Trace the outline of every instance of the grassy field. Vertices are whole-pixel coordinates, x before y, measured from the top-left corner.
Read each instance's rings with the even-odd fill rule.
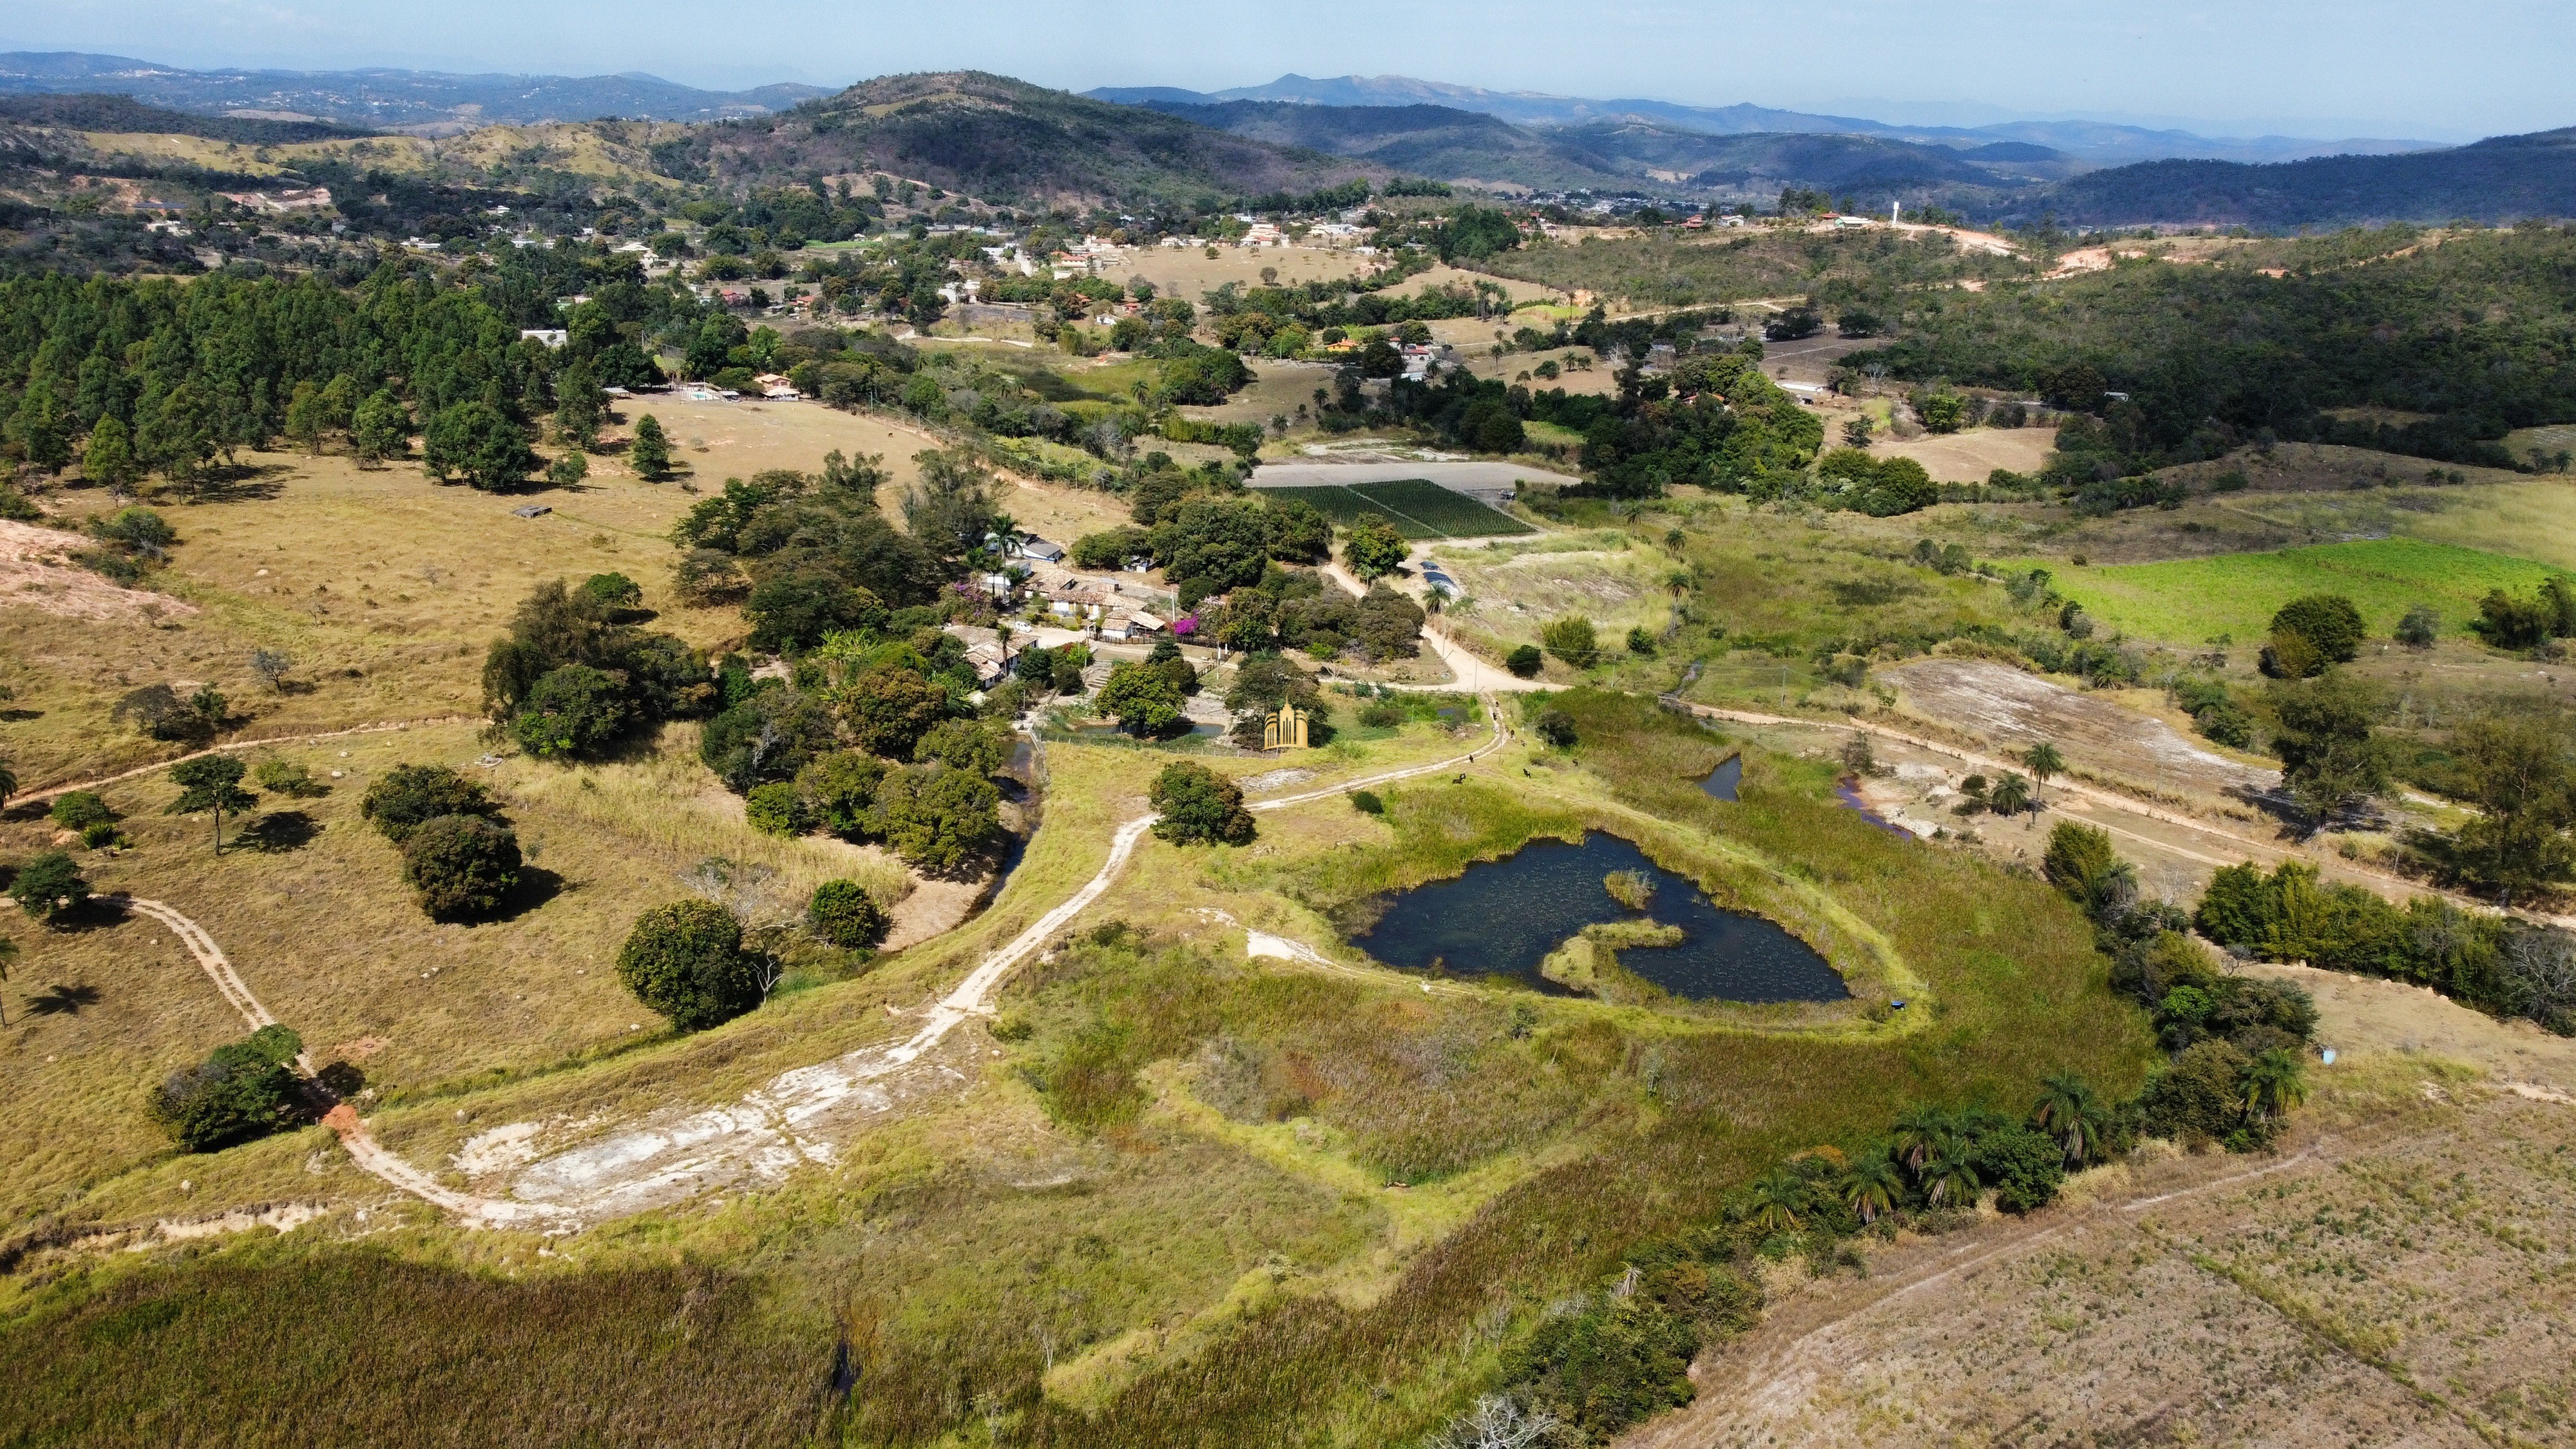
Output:
[[[1389,521],[1408,539],[1471,538],[1528,534],[1535,531],[1531,526],[1456,492],[1426,480],[1410,479],[1341,486],[1312,486],[1261,490],[1311,504],[1339,526],[1348,527],[1371,514]]]
[[[2243,643],[2261,639],[2274,612],[2290,599],[2313,593],[2344,594],[2358,606],[2373,637],[2385,638],[2409,607],[2428,603],[2441,615],[2444,632],[2462,633],[2482,597],[2495,588],[2525,592],[2556,571],[2538,563],[2457,546],[2394,538],[2152,564],[2057,570],[2056,588],[2079,602],[2107,628],[2176,644],[2200,644],[2225,636]]]

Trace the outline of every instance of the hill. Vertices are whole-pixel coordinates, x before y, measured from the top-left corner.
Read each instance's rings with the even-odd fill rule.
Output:
[[[1307,192],[1358,178],[1385,179],[1384,167],[1223,132],[1156,110],[1112,104],[981,72],[947,72],[877,78],[779,116],[712,124],[655,150],[664,173],[688,180],[761,184],[856,172],[884,171],[998,203],[1195,204],[1277,192]]]
[[[1437,105],[1336,106],[1237,100],[1207,105],[1156,100],[1144,103],[1149,109],[1237,135],[1282,145],[1365,159],[1401,172],[1450,181],[1504,182],[1546,189],[1629,185],[1640,179],[1610,158],[1586,154],[1581,148],[1485,114]]]
[[[2300,138],[2276,136],[2222,138],[2094,121],[2017,121],[1977,127],[1906,126],[1864,118],[1803,112],[1745,104],[1709,108],[1641,98],[1589,99],[1526,91],[1502,91],[1398,76],[1310,78],[1291,73],[1264,85],[1201,94],[1162,87],[1096,89],[1087,95],[1134,104],[1157,100],[1204,104],[1248,100],[1331,106],[1399,106],[1431,104],[1484,113],[1522,125],[1564,127],[1625,120],[1724,135],[1770,132],[1868,135],[1932,145],[1971,147],[1998,141],[2029,141],[2100,166],[2171,157],[2271,162],[2324,154],[2397,152],[2427,148],[2429,143],[2405,140]]]
[[[254,146],[287,145],[371,136],[373,131],[316,121],[286,121],[194,114],[141,104],[128,96],[92,94],[47,94],[43,95],[0,95],[0,123],[122,135],[180,135]]]
[[[2114,225],[2154,222],[2242,225],[2264,229],[2305,225],[2465,219],[2493,222],[2576,215],[2576,128],[2492,138],[2461,147],[2399,155],[2344,155],[2265,166],[2172,159],[2090,173],[2031,198],[2025,215],[2006,220],[2032,220],[2043,208],[2065,224]]]
[[[740,92],[705,91],[641,73],[583,77],[501,74],[463,74],[389,69],[325,72],[270,70],[189,70],[126,57],[68,52],[0,52],[0,93],[43,94],[114,92],[153,105],[206,114],[260,112],[270,119],[316,119],[363,127],[457,129],[494,122],[532,122],[603,117],[700,121],[783,110],[828,92],[820,87],[782,83]]]

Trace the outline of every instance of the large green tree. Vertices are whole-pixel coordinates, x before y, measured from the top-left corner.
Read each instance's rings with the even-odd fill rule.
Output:
[[[521,428],[495,407],[480,401],[468,401],[443,410],[433,417],[423,437],[423,467],[430,479],[443,483],[459,478],[478,491],[515,491],[539,463]]]
[[[638,917],[616,960],[619,977],[640,1002],[685,1032],[716,1026],[756,1007],[765,995],[758,964],[745,949],[741,922],[730,910],[710,900],[686,899],[652,908]]]
[[[247,770],[243,761],[228,755],[210,754],[176,763],[170,770],[170,779],[184,791],[165,809],[172,814],[211,813],[213,826],[215,852],[220,853],[222,843],[221,826],[225,812],[241,813],[257,805],[257,795],[239,785]]]
[[[2478,814],[2461,825],[2453,840],[2456,865],[2464,879],[2493,891],[2507,904],[2548,884],[2566,879],[2576,866],[2576,849],[2566,833],[2576,822],[2576,762],[2571,762],[2569,742],[2560,721],[2525,711],[2492,714],[2465,721],[2454,731],[2451,748]]]

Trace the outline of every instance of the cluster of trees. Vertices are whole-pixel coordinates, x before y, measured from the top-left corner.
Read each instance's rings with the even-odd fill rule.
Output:
[[[1233,845],[1249,844],[1256,835],[1255,821],[1245,808],[1241,791],[1232,781],[1193,761],[1178,761],[1162,769],[1149,789],[1149,799],[1159,817],[1153,828],[1158,837],[1176,844],[1207,843]]]
[[[2218,944],[2270,961],[2303,961],[2313,966],[2387,977],[2424,985],[2488,1012],[2529,1018],[2561,1034],[2576,1034],[2576,936],[2553,928],[2462,910],[2439,897],[2418,896],[2399,907],[2363,887],[2323,882],[2313,865],[2287,861],[2267,876],[2251,863],[2219,870],[2194,913],[2194,925]]]
[[[1269,564],[1254,582],[1234,588],[1219,602],[1202,603],[1197,610],[1198,636],[1253,655],[1285,648],[1301,650],[1316,658],[1333,658],[1350,651],[1369,663],[1416,655],[1425,613],[1410,597],[1377,582],[1364,597],[1355,598],[1328,583],[1320,571]]]
[[[2576,364],[2562,344],[2572,311],[2560,278],[2576,250],[2576,230],[2543,226],[2473,234],[2439,247],[2410,248],[2411,234],[2385,236],[2386,252],[2364,266],[2292,260],[2281,277],[2242,267],[2128,266],[2044,287],[2001,286],[1908,301],[1906,336],[1845,364],[1882,366],[1898,377],[2037,391],[2053,406],[2101,414],[2101,432],[2086,439],[2090,459],[2117,478],[2217,456],[2243,444],[2282,440],[2336,442],[2500,468],[2525,468],[2498,441],[2511,429],[2576,418]],[[2435,416],[2403,425],[2336,420],[2326,410],[2374,407]]]
[[[1114,665],[1095,698],[1095,709],[1117,720],[1123,730],[1142,737],[1161,737],[1184,725],[1184,700],[1198,691],[1199,681],[1196,667],[1187,662],[1174,640],[1158,640],[1145,662],[1123,661]]]
[[[1140,557],[1162,569],[1186,610],[1205,598],[1260,583],[1277,562],[1310,563],[1324,558],[1330,545],[1331,525],[1317,509],[1294,498],[1245,490],[1232,472],[1213,466],[1183,471],[1162,453],[1150,454],[1126,486],[1134,524],[1081,537],[1073,545],[1072,558],[1083,567],[1113,568]]]
[[[1894,457],[1880,459],[1859,448],[1845,447],[1826,451],[1817,461],[1817,482],[1840,506],[1876,517],[1889,517],[1917,511],[1939,501],[1939,489],[1922,465],[1912,458]]]
[[[776,651],[808,649],[837,631],[881,629],[898,611],[930,604],[1008,522],[994,511],[992,477],[969,448],[956,447],[919,453],[920,479],[900,500],[910,531],[899,530],[881,514],[877,494],[887,477],[874,456],[848,460],[835,451],[817,474],[772,469],[744,479],[728,479],[719,494],[700,500],[674,527],[672,538],[685,551],[673,578],[681,596],[698,604],[744,601],[755,647]]]
[[[699,717],[718,702],[714,679],[702,655],[671,634],[650,632],[619,620],[641,598],[638,586],[621,574],[601,574],[571,588],[558,579],[540,585],[515,609],[509,634],[490,645],[482,674],[485,707],[496,724],[505,726],[524,752],[541,759],[595,758],[634,729],[663,719]]]
[[[2099,948],[2112,959],[2111,983],[2151,1011],[2162,1043],[2175,1055],[2151,1076],[2138,1097],[2109,1114],[2110,1135],[2145,1135],[2191,1144],[2217,1142],[2233,1150],[2254,1150],[2274,1140],[2289,1110],[2304,1099],[2306,1048],[2317,1019],[2313,1002],[2295,986],[2226,974],[2189,933],[2194,917],[2168,902],[2142,900],[2133,866],[2118,857],[2105,831],[2067,821],[2054,828],[2042,863],[2044,876],[2093,920]]]
[[[345,285],[318,273],[291,279],[214,277],[191,283],[21,276],[0,284],[0,431],[13,455],[40,468],[59,469],[79,459],[95,481],[122,487],[149,471],[194,489],[217,459],[287,438],[315,449],[338,436],[365,462],[403,456],[415,429],[427,429],[430,473],[487,487],[515,487],[536,464],[526,442],[569,398],[575,425],[586,412],[596,421],[602,387],[659,381],[646,347],[667,332],[694,326],[702,304],[684,291],[645,282],[636,263],[587,245],[517,249],[497,266],[446,273],[424,262],[390,258]],[[525,327],[564,327],[571,341],[559,350],[517,335]],[[555,299],[571,293],[589,298],[565,309]]]
[[[485,789],[441,765],[404,765],[394,767],[371,784],[361,801],[361,815],[401,852],[403,876],[424,911],[437,920],[467,920],[496,914],[517,886],[523,858],[516,838]]]
[[[2480,603],[2478,615],[2468,626],[2495,648],[2518,651],[2539,649],[2554,640],[2576,637],[2576,585],[2565,576],[2553,576],[2536,587],[2532,595],[2520,596],[2501,589],[2491,590]]]

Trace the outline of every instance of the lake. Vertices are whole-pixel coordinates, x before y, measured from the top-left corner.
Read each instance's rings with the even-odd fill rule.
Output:
[[[1685,937],[1673,947],[1622,948],[1617,954],[1625,969],[1680,998],[1750,1002],[1847,1000],[1842,979],[1814,949],[1769,919],[1716,907],[1691,880],[1658,867],[1633,842],[1595,831],[1577,845],[1553,839],[1532,841],[1510,857],[1469,866],[1462,875],[1397,893],[1375,925],[1353,937],[1353,943],[1387,965],[1406,971],[1506,977],[1554,995],[1565,991],[1538,973],[1547,955],[1588,925],[1648,918],[1680,929]],[[1632,911],[1610,896],[1602,878],[1619,870],[1640,872],[1656,884],[1646,912]]]

